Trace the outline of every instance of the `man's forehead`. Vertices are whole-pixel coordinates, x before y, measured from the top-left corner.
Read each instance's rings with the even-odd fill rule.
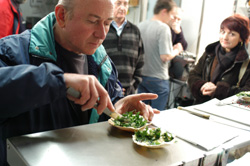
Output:
[[[84,3],[86,4],[76,5],[77,10],[77,13],[82,14],[86,17],[90,17],[90,16],[102,19],[113,19],[113,10],[114,4],[110,2],[112,2],[112,0],[87,0],[85,1],[80,0],[78,1],[82,1],[82,3],[86,2]],[[100,10],[95,10],[98,8],[100,8]],[[84,5],[87,4],[89,5]],[[90,3],[87,3],[88,2]]]
[[[129,0],[112,0],[112,2],[121,1],[129,2]]]
[[[98,19],[102,19],[102,17],[98,15],[93,13],[89,13],[88,16],[90,17],[94,17]],[[106,19],[108,20],[113,20],[113,15],[111,15],[111,16]]]

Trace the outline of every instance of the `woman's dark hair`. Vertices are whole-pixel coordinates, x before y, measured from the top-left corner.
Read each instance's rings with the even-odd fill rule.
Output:
[[[235,14],[225,19],[221,24],[220,29],[228,28],[229,30],[238,32],[240,35],[240,37],[244,43],[248,43],[249,41],[250,30],[249,27],[249,21],[248,17],[239,14]]]
[[[163,9],[167,9],[167,11],[171,11],[173,8],[173,7],[177,6],[175,2],[172,0],[158,0],[155,5],[154,10],[154,14],[159,14],[159,12]]]

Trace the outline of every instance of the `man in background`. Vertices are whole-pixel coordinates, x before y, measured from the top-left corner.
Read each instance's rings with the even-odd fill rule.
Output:
[[[183,31],[181,25],[181,21],[183,12],[181,8],[179,7],[177,7],[175,12],[173,16],[174,17],[170,22],[171,31],[172,37],[173,46],[174,48],[177,47],[181,47],[177,50],[179,50],[179,54],[183,51],[187,49],[188,44],[184,36]],[[179,45],[180,43],[181,45],[181,46]]]
[[[110,29],[103,44],[108,54],[116,66],[118,73],[118,78],[123,88],[123,93],[125,96],[130,94],[134,94],[138,86],[142,79],[141,73],[144,62],[144,51],[141,37],[140,32],[136,25],[133,24],[129,21],[126,18],[129,6],[129,0],[114,0],[114,19],[110,25]]]
[[[158,99],[150,101],[148,100],[144,102],[147,104],[151,104],[152,108],[156,108],[159,110],[165,110],[168,99],[169,93],[169,75],[168,71],[169,65],[169,61],[173,59],[177,55],[179,54],[179,50],[173,48],[171,33],[171,30],[169,25],[170,21],[174,18],[174,14],[177,6],[174,1],[170,0],[157,0],[154,10],[154,15],[152,19],[141,22],[138,26],[141,32],[142,37],[145,50],[145,63],[143,67],[142,74],[143,75],[141,84],[140,84],[138,89],[138,93],[148,92],[152,92],[158,94]]]
[[[0,34],[0,38],[10,35],[14,34],[18,34],[24,31],[25,29],[25,25],[21,22],[23,22],[22,15],[20,11],[20,4],[22,4],[26,2],[26,0],[0,0],[0,25],[1,29]]]
[[[172,35],[173,49],[175,49],[179,51],[178,54],[179,55],[185,50],[187,49],[188,44],[184,36],[183,31],[181,25],[181,21],[183,12],[181,8],[179,7],[177,7],[175,12],[173,16],[174,18],[170,21],[171,33]],[[177,56],[171,60],[171,62],[169,70],[169,75],[173,78],[185,81],[186,78],[183,77],[184,68],[187,64],[187,61],[184,60],[183,57]]]

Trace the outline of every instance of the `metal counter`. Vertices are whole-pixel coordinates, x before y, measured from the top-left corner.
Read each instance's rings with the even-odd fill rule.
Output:
[[[33,165],[37,166],[60,165],[60,166],[67,165],[77,166],[78,165],[84,166],[85,165],[91,166],[104,165],[127,165],[131,166],[136,165],[152,166],[156,165],[158,166],[165,165],[163,166],[172,165],[181,165],[186,162],[194,163],[198,164],[200,158],[204,157],[204,151],[178,138],[174,144],[165,147],[161,149],[151,149],[139,146],[133,143],[132,138],[132,133],[120,130],[112,126],[107,122],[100,123],[92,124],[63,129],[38,133],[10,138],[7,141],[7,149],[8,163],[12,166]]]

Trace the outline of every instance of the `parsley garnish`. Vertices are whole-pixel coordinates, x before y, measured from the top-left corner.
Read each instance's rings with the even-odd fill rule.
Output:
[[[114,120],[114,124],[118,126],[124,127],[128,127],[139,128],[143,126],[147,123],[147,119],[146,121],[140,114],[140,112],[136,112],[138,113],[134,114],[135,111],[129,111],[131,112],[127,112],[123,114],[122,113],[122,117],[118,117],[115,119]]]
[[[149,145],[160,145],[162,143],[161,139],[165,140],[163,141],[165,142],[169,142],[173,140],[174,138],[171,133],[166,132],[162,134],[161,135],[161,130],[160,128],[152,129],[148,129],[148,127],[147,126],[145,130],[140,130],[135,132],[136,137],[136,141],[140,142],[144,142]]]
[[[237,94],[235,95],[238,97],[250,97],[250,91],[243,91]]]

